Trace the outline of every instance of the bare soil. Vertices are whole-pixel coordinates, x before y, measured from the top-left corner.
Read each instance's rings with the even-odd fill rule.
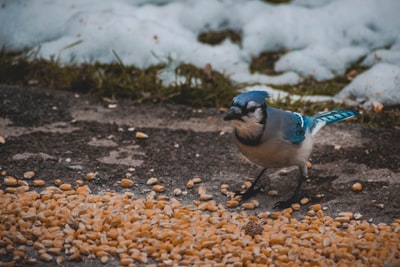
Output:
[[[186,189],[186,182],[194,177],[202,178],[202,183],[218,202],[224,204],[227,199],[219,190],[221,184],[229,184],[232,188],[240,186],[245,180],[252,181],[261,169],[249,162],[238,152],[231,139],[231,125],[222,120],[223,114],[220,110],[212,108],[196,109],[186,106],[167,104],[139,104],[119,99],[115,108],[95,96],[83,95],[60,91],[0,86],[0,135],[5,138],[5,143],[0,145],[0,169],[20,179],[25,171],[34,171],[37,178],[44,179],[47,185],[53,185],[55,178],[72,184],[79,179],[84,180],[96,194],[108,189],[118,192],[131,191],[138,197],[147,195],[152,188],[145,182],[151,177],[155,177],[167,188],[163,194],[173,197],[173,191],[176,187],[188,192],[176,198],[186,204],[198,199],[197,189]],[[345,122],[323,128],[319,136],[310,160],[312,164],[309,181],[303,185],[302,192],[312,197],[321,196],[318,200],[327,215],[334,217],[341,211],[360,212],[367,221],[375,223],[383,222],[390,223],[395,218],[400,218],[400,130],[386,128],[374,129],[361,125]],[[261,204],[253,213],[270,210],[277,201],[287,199],[294,190],[299,173],[297,167],[280,170],[268,169],[263,182],[267,190],[274,189],[280,193],[272,197],[262,192],[255,197]],[[126,190],[120,184],[120,180],[128,176],[134,180],[135,186]],[[360,192],[354,192],[350,189],[355,182],[360,182],[364,189]],[[302,217],[307,211],[310,203],[302,207],[294,216]],[[96,180],[86,181],[85,175],[90,172],[97,172]],[[147,134],[148,138],[142,139],[134,138],[137,131]],[[6,188],[1,184],[0,189]]]

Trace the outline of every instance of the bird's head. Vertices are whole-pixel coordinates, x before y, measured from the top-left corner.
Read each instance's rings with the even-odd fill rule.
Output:
[[[249,91],[241,94],[233,98],[232,104],[224,118],[225,121],[232,121],[235,126],[238,126],[242,124],[264,124],[266,115],[266,106],[265,99],[269,97],[268,93],[264,91]]]

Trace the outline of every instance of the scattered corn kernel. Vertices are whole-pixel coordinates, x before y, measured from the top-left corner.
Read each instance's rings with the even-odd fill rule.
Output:
[[[228,189],[226,189],[222,188],[220,191],[223,195],[228,196],[229,196],[229,192],[230,193]]]
[[[79,179],[75,181],[75,185],[78,186],[83,186],[84,185],[84,181]]]
[[[175,188],[173,192],[173,193],[175,196],[179,196],[182,195],[182,190],[179,188]]]
[[[100,259],[101,263],[105,264],[109,261],[109,257],[106,255],[102,256]]]
[[[270,196],[278,196],[278,191],[276,190],[270,190],[266,193]]]
[[[239,206],[239,201],[234,200],[230,200],[226,202],[226,206],[230,208],[233,208]]]
[[[318,212],[316,211],[321,210],[321,205],[319,204],[314,204],[313,206],[312,204],[310,208],[315,211]]]
[[[245,181],[242,186],[243,189],[247,189],[251,187],[252,183],[249,181]]]
[[[225,189],[229,190],[229,185],[227,184],[221,184],[220,189]]]
[[[132,187],[134,183],[133,182],[132,180],[127,178],[123,178],[122,180],[121,178],[121,185],[124,187]]]
[[[200,177],[196,177],[192,179],[195,184],[203,182],[202,181],[202,179]]]
[[[362,189],[362,184],[357,182],[358,183],[354,183],[352,186],[352,191],[356,192],[360,192]]]
[[[293,203],[291,206],[292,209],[296,211],[300,210],[301,207],[299,203]]]
[[[158,179],[154,177],[150,178],[149,178],[146,183],[148,185],[155,185],[158,181]]]
[[[200,200],[203,201],[207,201],[212,199],[213,197],[212,195],[203,193],[201,194],[200,195]]]
[[[342,223],[348,223],[350,220],[350,218],[346,216],[339,216],[341,217],[337,217],[336,216],[335,221]]]
[[[43,253],[39,255],[39,258],[44,261],[49,262],[54,258],[49,254],[47,253]]]
[[[6,176],[4,179],[4,184],[8,186],[13,186],[17,185],[17,181],[18,183],[17,179],[11,176]]]
[[[61,190],[66,191],[70,190],[72,189],[72,185],[67,183],[63,183],[65,184],[61,184],[59,187]]]
[[[310,199],[306,197],[305,197],[300,200],[300,204],[305,205],[309,203],[310,201]]]
[[[165,191],[165,187],[162,185],[154,185],[153,188],[154,191],[160,193],[160,192],[164,192]]]
[[[190,189],[194,187],[194,181],[191,179],[187,182],[186,187]]]
[[[89,172],[90,173],[87,173],[85,178],[87,179],[85,180],[91,180],[95,179],[97,174],[93,172]]]
[[[363,215],[361,213],[357,212],[353,214],[355,215],[353,216],[355,220],[359,220],[363,219]]]
[[[313,168],[312,167],[312,163],[308,161],[307,160],[306,167],[309,169]]]
[[[256,208],[259,207],[259,203],[258,200],[254,199],[250,201],[252,202],[250,203],[253,203]]]
[[[322,207],[314,204],[303,219],[292,218],[293,207],[275,213],[264,212],[255,214],[245,211],[230,211],[213,199],[203,203],[197,199],[194,204],[186,205],[173,198],[158,196],[153,190],[144,198],[137,198],[128,192],[122,194],[106,191],[101,194],[92,194],[88,185],[83,185],[74,190],[64,191],[57,187],[51,186],[45,188],[39,193],[32,191],[0,191],[0,256],[14,260],[4,266],[33,263],[44,261],[62,265],[64,260],[74,260],[79,261],[94,257],[104,264],[109,264],[111,258],[119,259],[119,264],[123,266],[145,265],[149,262],[158,262],[163,266],[250,266],[254,265],[267,266],[318,266],[382,266],[399,263],[400,247],[400,219],[394,219],[391,224],[380,223],[374,224],[365,220],[356,222],[357,213],[340,212],[337,216],[336,220],[324,215]],[[37,259],[29,258],[26,250],[28,246],[36,251]],[[230,199],[226,206],[237,207],[240,202]],[[256,199],[242,205],[258,206]]]
[[[28,171],[24,173],[23,176],[25,179],[30,179],[34,177],[35,176],[35,172],[31,171]]]
[[[32,186],[41,187],[45,185],[45,181],[40,179],[36,179],[34,180],[33,180],[32,184],[34,185]]]
[[[256,208],[256,207],[255,203],[251,202],[245,202],[247,203],[242,203],[241,206],[243,208],[246,210],[252,210]]]
[[[198,193],[199,195],[207,193],[206,192],[206,188],[204,186],[200,186],[198,189]]]
[[[142,132],[136,132],[135,138],[136,137],[138,139],[144,139],[148,138],[148,135]]]
[[[22,180],[18,180],[17,182],[18,186],[29,186],[29,185],[26,181]]]
[[[340,217],[348,217],[350,219],[354,218],[353,217],[353,213],[351,212],[341,212],[337,215]]]

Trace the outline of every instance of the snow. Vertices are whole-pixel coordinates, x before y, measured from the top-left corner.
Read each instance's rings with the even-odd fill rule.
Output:
[[[400,67],[398,66],[386,63],[378,63],[372,67],[372,68],[358,76],[336,96],[337,100],[351,99],[364,104],[364,108],[369,109],[374,107],[378,103],[384,103],[387,105],[394,105],[400,103]]]
[[[258,0],[135,0],[98,1],[94,0],[42,0],[28,1],[2,0],[0,10],[0,46],[10,51],[32,48],[38,50],[38,55],[46,59],[57,58],[64,64],[95,62],[109,63],[116,60],[116,53],[124,63],[142,68],[168,61],[168,67],[159,73],[164,83],[180,82],[180,77],[174,77],[173,68],[182,62],[190,63],[202,68],[209,63],[214,69],[229,75],[233,80],[242,83],[257,84],[257,88],[272,90],[273,85],[298,83],[305,77],[312,77],[319,81],[327,80],[344,73],[350,65],[364,58],[361,64],[371,69],[355,78],[335,99],[339,100],[348,97],[370,103],[377,101],[387,105],[400,104],[400,90],[398,72],[400,65],[400,0],[294,0],[289,5],[271,5]],[[288,51],[275,63],[275,70],[283,74],[274,76],[249,72],[249,62],[262,51]],[[206,30],[234,29],[242,34],[242,44],[234,44],[229,39],[214,47],[197,41],[198,34]],[[310,98],[318,100],[326,97]]]

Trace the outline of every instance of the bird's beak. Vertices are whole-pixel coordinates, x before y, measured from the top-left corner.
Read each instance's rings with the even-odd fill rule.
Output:
[[[227,113],[224,118],[225,121],[236,120],[234,119],[239,120],[241,118],[242,114],[242,110],[238,107],[232,106],[227,112]]]

